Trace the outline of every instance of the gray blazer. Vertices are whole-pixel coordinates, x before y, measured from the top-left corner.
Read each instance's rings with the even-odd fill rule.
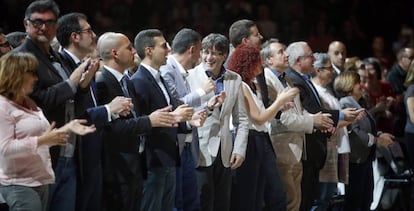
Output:
[[[161,75],[171,94],[176,100],[180,104],[186,104],[192,107],[199,107],[201,102],[201,96],[195,91],[191,90],[188,84],[187,79],[183,72],[185,73],[185,70],[179,62],[170,55],[168,57],[166,65],[160,66]],[[192,134],[183,134],[179,133],[177,134],[180,153],[182,152],[185,144],[186,139],[188,135],[192,135],[192,139],[191,150],[194,161],[198,161],[200,152],[199,147],[198,134],[196,128],[192,129]],[[199,165],[195,162],[196,167]]]
[[[221,151],[221,157],[224,167],[230,167],[230,158],[232,153],[236,153],[244,157],[246,152],[248,133],[248,117],[246,112],[244,99],[242,91],[242,81],[240,76],[232,71],[226,70],[223,83],[226,97],[224,102],[220,108],[215,108],[206,120],[203,127],[198,128],[198,132],[200,152],[199,166],[210,167],[217,156],[219,146]],[[201,81],[206,81],[208,77],[202,64],[189,71],[188,80],[191,90],[194,90],[201,87]],[[233,119],[233,123],[237,129],[237,134],[234,143],[232,141],[232,136],[229,128],[231,115]],[[214,96],[213,90],[201,98],[201,104],[204,105],[210,98]]]
[[[376,136],[375,121],[369,112],[366,112],[366,116],[352,123],[350,132],[349,136],[351,148],[350,161],[354,163],[360,163],[365,161],[369,157],[372,148],[368,145],[370,137]],[[362,108],[359,104],[353,97],[349,96],[340,99],[340,103],[342,108],[352,107],[357,109]]]

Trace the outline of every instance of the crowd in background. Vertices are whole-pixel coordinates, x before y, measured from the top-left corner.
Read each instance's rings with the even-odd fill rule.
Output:
[[[0,111],[6,120],[1,124],[0,163],[0,193],[12,211],[21,208],[38,210],[326,210],[413,209],[412,196],[413,184],[399,191],[399,203],[392,199],[390,207],[382,204],[385,178],[395,178],[410,182],[413,176],[414,151],[412,139],[414,132],[414,30],[408,25],[411,12],[404,1],[391,3],[379,1],[283,2],[264,1],[257,4],[234,0],[226,2],[206,1],[187,2],[183,0],[165,3],[126,1],[74,1],[70,3],[41,0],[32,2],[24,11],[11,0],[0,3],[11,8],[6,18],[1,19],[3,28],[0,32]],[[364,12],[368,7],[380,12],[387,8],[388,16],[371,16]],[[25,30],[15,29],[23,21]],[[86,14],[74,12],[84,8]],[[30,127],[28,121],[39,121]]]
[[[313,1],[287,1],[279,0],[275,1],[263,0],[255,2],[243,0],[208,1],[200,0],[179,0],[158,2],[145,0],[129,0],[115,1],[111,0],[97,1],[86,1],[76,0],[68,2],[57,0],[63,14],[74,11],[82,12],[87,15],[97,35],[109,30],[125,33],[131,40],[139,30],[146,28],[159,28],[165,33],[167,40],[171,40],[174,34],[183,26],[193,28],[203,36],[216,32],[227,35],[229,26],[235,21],[244,18],[255,20],[265,39],[276,37],[283,42],[288,43],[297,40],[307,40],[315,51],[325,52],[330,40],[341,40],[346,44],[349,56],[359,56],[364,58],[372,54],[371,45],[374,36],[382,36],[385,42],[385,50],[390,53],[396,53],[399,43],[412,42],[412,32],[405,27],[411,28],[414,21],[413,2],[408,0],[388,1],[384,0],[372,1],[353,0]],[[32,1],[28,0],[2,0],[0,4],[0,24],[6,32],[23,31],[22,22],[25,7]],[[403,37],[408,36],[410,41]]]

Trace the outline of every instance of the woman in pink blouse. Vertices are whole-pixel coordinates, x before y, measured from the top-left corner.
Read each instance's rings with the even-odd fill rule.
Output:
[[[33,90],[37,77],[34,71],[38,64],[36,59],[31,53],[16,52],[12,52],[3,56],[0,60],[0,115],[1,119],[0,124],[0,193],[3,197],[11,210],[45,210],[47,202],[48,188],[48,184],[53,183],[55,179],[54,173],[52,169],[49,151],[49,147],[56,145],[64,145],[67,140],[68,132],[73,132],[79,135],[84,135],[95,131],[95,126],[85,126],[86,120],[73,120],[60,128],[54,128],[54,123],[50,124],[43,114],[41,110],[28,96]]]

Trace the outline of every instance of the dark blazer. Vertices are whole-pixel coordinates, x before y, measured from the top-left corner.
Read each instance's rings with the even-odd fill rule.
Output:
[[[106,124],[102,130],[104,149],[104,202],[106,210],[139,210],[142,191],[142,181],[143,167],[141,161],[141,157],[139,154],[140,135],[151,130],[151,124],[148,116],[140,116],[141,112],[135,108],[138,117],[134,118],[131,114],[125,117],[120,117]],[[120,83],[117,80],[107,69],[103,68],[100,75],[96,80],[98,104],[102,105],[108,103],[117,96],[124,96]],[[131,95],[132,101],[136,107],[138,101],[135,97]],[[129,93],[132,93],[133,86],[128,82]]]
[[[95,124],[98,130],[94,133],[83,136],[77,136],[78,140],[76,144],[77,162],[78,171],[77,172],[77,197],[76,210],[101,210],[102,180],[103,176],[102,167],[102,155],[103,147],[101,129],[104,124],[108,122],[108,113],[104,105],[96,107],[95,106],[90,88],[90,85],[87,88],[83,89],[78,88],[75,98],[75,114],[76,118],[87,119],[89,124]],[[61,59],[66,68],[72,73],[78,66],[70,55],[66,51],[60,52]],[[91,83],[95,83],[94,78]]]
[[[168,167],[179,165],[179,156],[177,134],[177,128],[157,127],[153,127],[150,132],[146,134],[146,142],[145,147],[147,163],[148,168],[170,166]],[[147,115],[158,109],[168,106],[168,104],[161,89],[152,75],[145,67],[141,65],[131,79],[134,86],[135,94],[138,98],[137,106],[139,111]],[[170,102],[175,110],[177,103],[169,92],[168,87],[164,82],[164,85],[170,97]]]
[[[370,147],[368,146],[369,140],[369,135],[367,134],[372,134],[373,136],[377,136],[377,132],[375,126],[375,121],[369,112],[366,112],[366,116],[357,120],[352,123],[351,128],[351,133],[349,137],[350,145],[351,149],[350,158],[350,163],[364,163],[368,158],[370,162],[374,156],[368,157],[373,154],[373,150],[376,146],[374,145]],[[350,96],[340,98],[340,103],[342,108],[346,108],[351,107],[359,109],[362,108],[359,103]]]
[[[336,127],[339,119],[339,110],[328,110],[321,107],[318,102],[317,97],[319,96],[315,96],[307,83],[298,72],[293,69],[290,66],[286,71],[287,76],[290,78],[294,86],[299,88],[300,92],[300,98],[304,109],[313,114],[317,113],[321,111],[324,113],[330,113]],[[306,160],[302,161],[306,164],[314,166],[318,168],[322,168],[324,164],[326,159],[327,149],[327,140],[330,135],[326,133],[322,133],[318,130],[311,134],[306,134],[305,147],[306,145]],[[319,99],[320,103],[322,101]]]
[[[52,59],[62,64],[59,55],[50,48],[50,55],[47,55],[38,48],[29,37],[28,37],[23,44],[13,51],[31,52],[38,60],[39,64],[36,70],[36,72],[38,79],[30,96],[43,111],[46,117],[50,121],[55,121],[58,128],[65,124],[65,111],[66,101],[73,101],[75,94],[68,83],[63,79],[55,68],[52,63]],[[60,147],[55,146],[50,148],[52,163],[55,165],[59,156]],[[67,72],[68,77],[69,75],[69,71],[65,69]]]

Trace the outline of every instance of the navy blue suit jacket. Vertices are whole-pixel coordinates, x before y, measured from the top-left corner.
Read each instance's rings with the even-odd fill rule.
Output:
[[[177,135],[177,128],[157,127],[153,127],[150,132],[146,136],[146,142],[145,147],[147,163],[148,168],[166,166],[178,166],[180,160],[179,155]],[[138,110],[147,115],[158,109],[163,108],[169,105],[165,98],[161,89],[152,75],[145,67],[141,65],[132,77],[131,80],[134,86],[135,94],[138,100],[137,104]],[[164,85],[170,97],[170,102],[175,110],[177,103],[169,92],[168,87],[164,82]]]

